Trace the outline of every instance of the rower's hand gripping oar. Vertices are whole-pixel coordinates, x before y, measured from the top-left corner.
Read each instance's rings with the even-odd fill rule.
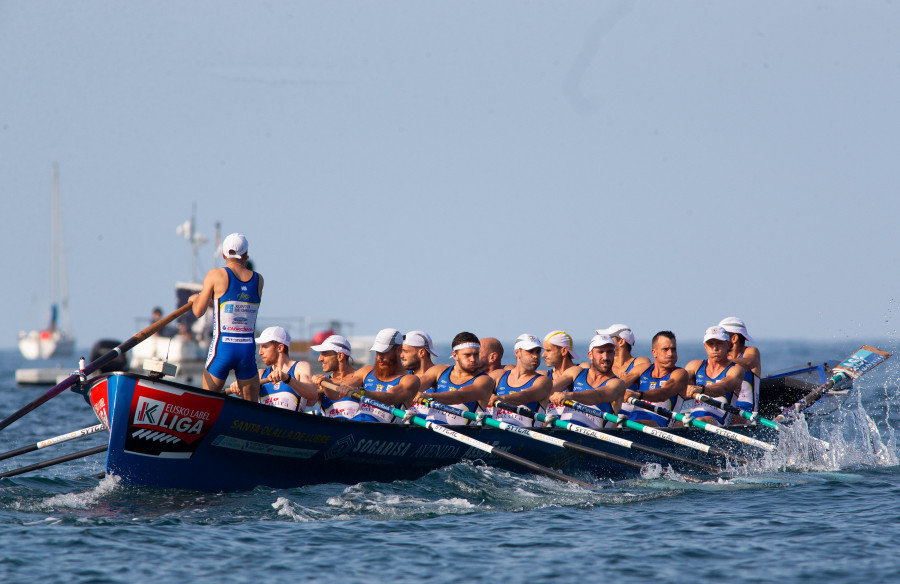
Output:
[[[391,413],[398,418],[411,421],[415,424],[431,430],[444,436],[509,461],[517,463],[533,470],[561,480],[571,482],[590,489],[596,488],[585,482],[523,458],[496,448],[490,445],[435,423],[423,419],[399,409],[365,397],[356,391],[349,395],[361,403]]]
[[[725,429],[681,413],[675,412],[646,401],[634,398],[628,398],[627,402],[637,407],[654,412],[668,419],[674,419],[684,424],[688,422],[693,426],[697,427],[709,432],[759,448],[769,451],[774,451],[777,447],[772,444],[735,432]]]
[[[706,453],[725,458],[732,458],[739,462],[746,464],[749,460],[739,456],[708,445],[673,434],[664,431],[660,429],[635,422],[626,418],[621,420],[616,416],[571,400],[565,400],[564,405],[579,411],[616,424],[623,422],[625,426],[643,433]]]
[[[775,419],[781,421],[791,414],[797,415],[814,404],[836,385],[840,384],[848,380],[854,380],[871,370],[889,358],[892,354],[867,345],[866,344],[833,369],[833,375],[828,381],[811,392],[797,402],[785,408]]]
[[[534,412],[525,406],[516,406],[500,401],[496,405],[501,408],[543,422],[552,421],[554,426],[620,446],[666,459],[697,467],[712,474],[717,474],[721,471],[714,466],[657,449],[627,440],[602,432],[565,421],[543,414]]]
[[[192,301],[189,302],[170,314],[140,331],[127,340],[90,363],[80,370],[74,372],[44,394],[18,410],[0,422],[0,430],[5,428],[31,411],[62,392],[101,367],[129,350],[154,334],[192,308]]]
[[[481,415],[437,402],[429,397],[422,402],[427,407],[475,421],[482,421],[489,426],[564,448],[631,467],[639,470],[643,469],[644,465],[636,461],[607,453],[586,446],[550,436],[522,427],[497,420],[492,417],[482,414]]]

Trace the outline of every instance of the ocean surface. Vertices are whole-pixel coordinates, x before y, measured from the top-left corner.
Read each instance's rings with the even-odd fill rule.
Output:
[[[218,494],[126,487],[112,477],[92,478],[105,470],[102,453],[0,481],[0,582],[80,583],[181,582],[201,583],[306,581],[317,582],[427,581],[582,582],[896,582],[900,577],[900,471],[897,442],[900,376],[899,355],[862,377],[851,394],[822,403],[808,420],[809,432],[832,443],[832,449],[820,459],[804,460],[792,451],[792,441],[782,438],[778,451],[750,469],[704,483],[688,483],[676,478],[649,478],[618,482],[595,478],[596,489],[586,489],[541,477],[515,474],[468,462],[438,470],[418,480],[387,483],[329,484],[282,490],[261,487],[249,492]],[[82,397],[66,391],[0,432],[0,452],[98,423]],[[765,373],[803,363],[845,358],[861,346],[858,341],[777,342],[760,342]],[[0,419],[47,391],[47,387],[16,387],[14,369],[47,365],[23,360],[15,350],[0,351]],[[105,443],[103,433],[0,461],[1,472]],[[895,352],[897,341],[868,341],[879,348]],[[683,350],[681,363],[700,355]],[[650,354],[638,344],[637,354]]]

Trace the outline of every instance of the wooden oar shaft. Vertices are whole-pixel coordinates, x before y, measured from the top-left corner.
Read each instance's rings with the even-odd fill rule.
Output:
[[[593,490],[594,486],[529,460],[496,448],[490,445],[440,425],[423,419],[413,415],[410,420],[415,424],[426,428],[453,440],[458,441],[498,457],[521,465],[533,470],[564,481],[571,482]],[[355,392],[350,396],[365,404],[393,414],[401,419],[405,417],[406,412],[402,410],[365,397]]]
[[[773,451],[777,448],[773,445],[760,440],[707,423],[701,420],[697,420],[681,413],[671,411],[655,404],[634,398],[626,400],[633,405],[656,413],[668,419],[674,419],[683,423],[687,419],[691,425],[712,433],[753,446],[769,451]]]
[[[44,468],[106,451],[109,445],[103,445],[89,449],[80,451],[17,469],[5,472],[0,474],[0,478],[5,478]]]
[[[73,385],[83,376],[89,375],[107,363],[126,352],[151,336],[192,308],[192,302],[188,302],[177,310],[140,331],[127,340],[85,366],[83,371],[73,373],[44,394],[18,410],[0,422],[0,431],[28,413]]]
[[[498,406],[509,411],[514,411],[519,414],[527,416],[542,422],[546,422],[552,419],[554,426],[620,446],[666,459],[696,467],[713,474],[717,474],[721,470],[714,466],[657,449],[627,440],[599,431],[537,413],[523,406],[515,406],[502,401],[497,403]]]
[[[62,435],[40,441],[34,444],[5,452],[0,455],[0,460],[4,460],[13,457],[67,441],[89,435],[104,429],[102,423],[91,427],[85,428]]]
[[[644,465],[636,461],[604,452],[579,444],[544,434],[522,427],[497,420],[489,416],[484,416],[480,418],[489,426],[520,435],[559,447],[568,449],[635,468],[641,470]],[[434,409],[473,420],[478,420],[479,416],[474,413],[429,400],[424,405]]]

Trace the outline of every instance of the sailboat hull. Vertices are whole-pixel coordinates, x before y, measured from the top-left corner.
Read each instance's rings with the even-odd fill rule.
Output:
[[[63,332],[32,331],[28,334],[20,334],[18,346],[21,353],[25,358],[31,360],[70,356],[74,353],[75,343],[74,338]]]

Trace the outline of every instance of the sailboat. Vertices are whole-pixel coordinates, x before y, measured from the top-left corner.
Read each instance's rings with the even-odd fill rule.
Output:
[[[21,353],[27,359],[47,359],[53,357],[71,356],[74,351],[75,341],[69,330],[68,296],[64,254],[64,248],[59,199],[59,175],[58,166],[53,164],[53,187],[52,210],[51,289],[52,299],[49,324],[45,329],[19,333],[18,345]]]

